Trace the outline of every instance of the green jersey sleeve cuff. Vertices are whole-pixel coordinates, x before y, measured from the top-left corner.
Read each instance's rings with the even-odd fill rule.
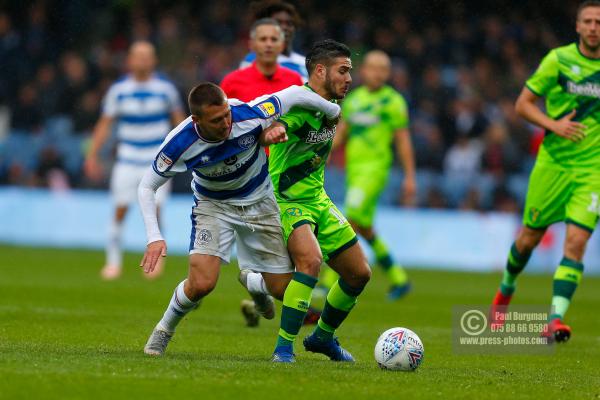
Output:
[[[539,91],[535,89],[528,83],[526,83],[525,86],[527,88],[533,93],[537,96],[539,97],[543,97],[543,94],[539,92]]]
[[[284,127],[287,129],[289,129],[289,127],[288,123],[284,120],[280,118],[275,121],[281,123],[286,126]]]

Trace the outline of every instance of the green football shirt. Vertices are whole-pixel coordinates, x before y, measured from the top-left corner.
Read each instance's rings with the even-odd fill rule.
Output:
[[[362,170],[387,172],[391,165],[393,160],[392,144],[396,130],[408,127],[409,120],[406,102],[400,93],[386,85],[373,92],[362,86],[350,92],[344,101],[342,107],[342,114],[349,127],[346,155],[348,173],[358,173]]]
[[[322,112],[308,110],[300,107],[294,107],[287,113],[281,116],[279,120],[287,126],[288,141],[270,146],[269,170],[274,186],[275,195],[278,201],[291,201],[318,200],[324,193],[324,168],[332,147],[332,142],[336,130],[325,126],[324,116]],[[311,90],[307,85],[307,90]]]
[[[526,82],[527,88],[537,95],[545,97],[546,112],[549,117],[557,120],[576,109],[576,114],[573,120],[580,122],[586,126],[585,133],[586,137],[580,142],[576,143],[547,131],[539,151],[538,162],[561,169],[573,169],[581,171],[591,171],[600,172],[600,104],[600,59],[590,59],[583,55],[579,50],[577,43],[557,48],[550,51],[542,61],[536,71]]]

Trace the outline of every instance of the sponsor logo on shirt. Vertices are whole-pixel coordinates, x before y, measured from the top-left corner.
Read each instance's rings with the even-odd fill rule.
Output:
[[[241,137],[238,139],[238,145],[243,148],[246,149],[250,148],[255,142],[256,140],[254,136],[250,135],[246,135]]]
[[[160,152],[157,158],[156,165],[158,171],[161,172],[165,172],[172,166],[173,162],[171,159],[162,152]]]
[[[332,140],[335,134],[335,128],[331,129],[327,128],[324,128],[319,131],[309,131],[309,132],[305,141],[306,143],[313,144],[319,143],[327,141]]]
[[[591,97],[600,98],[600,85],[590,82],[582,84],[578,84],[569,80],[567,83],[567,92],[573,94]]]
[[[264,102],[259,104],[258,103],[258,107],[267,118],[272,116],[275,115],[276,111],[274,104],[271,102]]]

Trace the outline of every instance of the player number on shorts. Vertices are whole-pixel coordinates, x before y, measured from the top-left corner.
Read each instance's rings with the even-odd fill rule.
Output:
[[[347,221],[345,217],[337,210],[335,208],[331,207],[329,210],[332,215],[338,220],[340,225],[342,225],[346,223]]]
[[[599,195],[596,193],[590,193],[591,197],[591,202],[589,206],[588,207],[588,211],[600,214],[599,201]]]

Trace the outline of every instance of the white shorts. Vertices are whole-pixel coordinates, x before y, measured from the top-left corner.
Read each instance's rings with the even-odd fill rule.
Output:
[[[127,206],[137,201],[137,192],[139,184],[144,175],[147,171],[150,165],[146,166],[141,166],[124,163],[116,162],[112,171],[110,183],[110,189],[113,202],[118,206]],[[156,195],[157,204],[160,205],[166,200],[171,190],[171,181],[168,182],[159,188]]]
[[[229,263],[231,250],[234,240],[237,242],[238,262],[240,269],[249,269],[257,272],[282,273],[288,273],[294,270],[284,242],[279,209],[274,197],[270,195],[256,203],[244,206],[236,206],[208,200],[197,201],[193,208],[191,217],[192,225],[189,254],[204,254],[220,257],[224,263]]]

